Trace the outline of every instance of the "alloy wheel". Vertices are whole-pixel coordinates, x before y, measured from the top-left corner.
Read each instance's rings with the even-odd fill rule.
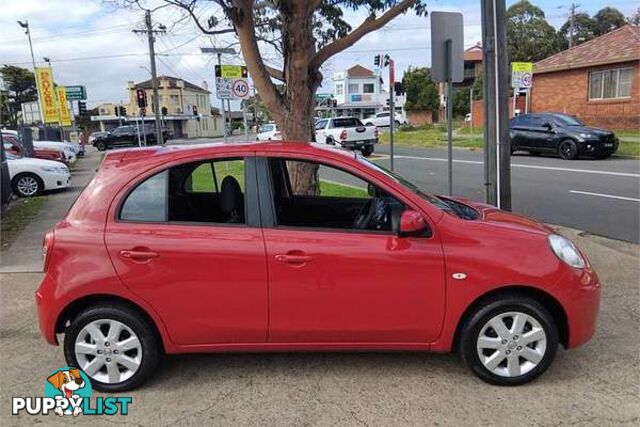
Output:
[[[99,319],[85,325],[77,336],[74,348],[75,355],[80,368],[91,378],[102,383],[113,384],[125,381],[133,376],[138,370],[142,362],[142,345],[140,340],[133,330],[123,323],[112,319]]]
[[[480,360],[486,369],[496,375],[503,377],[516,377],[526,374],[538,366],[544,358],[547,346],[547,337],[544,329],[536,319],[528,314],[520,312],[506,312],[498,315],[489,320],[481,329],[477,339],[477,353]]]
[[[38,182],[34,177],[30,176],[25,176],[20,178],[16,184],[17,188],[21,195],[26,196],[34,196],[38,191]]]

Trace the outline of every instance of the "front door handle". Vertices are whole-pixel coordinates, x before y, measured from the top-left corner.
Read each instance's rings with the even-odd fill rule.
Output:
[[[290,254],[279,254],[275,256],[276,261],[285,263],[290,264],[304,264],[312,261],[314,258],[308,255]]]
[[[120,256],[126,259],[130,259],[136,261],[148,261],[152,259],[156,258],[160,255],[156,252],[145,250],[123,250],[120,252]]]

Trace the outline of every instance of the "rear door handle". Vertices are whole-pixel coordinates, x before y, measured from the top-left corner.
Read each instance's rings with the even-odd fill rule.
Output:
[[[302,264],[310,262],[313,260],[313,257],[306,255],[297,255],[283,254],[279,254],[275,256],[276,261],[291,264]]]
[[[152,251],[134,250],[122,250],[119,255],[124,258],[129,259],[136,261],[147,261],[158,257],[160,255],[157,253]]]

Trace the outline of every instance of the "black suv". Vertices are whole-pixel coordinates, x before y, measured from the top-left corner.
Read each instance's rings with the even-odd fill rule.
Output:
[[[573,160],[582,155],[600,158],[607,158],[618,149],[618,140],[611,131],[588,127],[574,117],[565,114],[555,113],[538,113],[534,114],[526,114],[515,117],[510,121],[511,152],[519,150],[527,151],[532,154],[548,153],[555,154],[566,160]]]
[[[130,125],[120,126],[102,134],[98,134],[92,142],[92,145],[101,151],[111,148],[130,146],[137,146],[139,143],[139,137],[143,145],[146,139],[146,145],[155,145],[157,142],[155,124],[147,124],[138,126],[134,125]],[[163,136],[165,141],[169,139],[169,133],[163,129]]]

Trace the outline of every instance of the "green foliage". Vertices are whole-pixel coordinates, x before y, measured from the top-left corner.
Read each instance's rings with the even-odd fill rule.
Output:
[[[602,35],[621,27],[625,25],[626,21],[624,15],[618,10],[612,7],[606,7],[602,9],[593,17],[595,21],[595,34],[598,36]]]
[[[437,84],[431,78],[430,69],[426,68],[416,68],[410,67],[404,74],[403,81],[406,92],[405,110],[409,111],[426,110],[434,111],[438,109],[439,105],[439,96]]]
[[[526,0],[522,0],[510,6],[507,10],[507,38],[509,57],[510,61],[536,62],[556,53],[561,50],[563,42],[561,36],[557,34],[553,26],[548,23],[543,10]]]
[[[473,89],[473,99],[475,100],[479,100],[483,99],[483,75],[481,74],[476,77],[472,87]]]
[[[574,15],[574,35],[573,33],[574,46],[590,40],[596,37],[596,21],[590,17],[588,13],[581,12]],[[569,18],[562,26],[559,31],[560,34],[563,38],[563,48],[567,48],[570,37],[569,31],[570,31],[571,22]]]
[[[462,87],[454,88],[453,105],[453,112],[454,116],[463,116],[470,112],[470,94],[469,92],[472,87],[468,86],[466,87]]]
[[[34,74],[29,70],[19,67],[8,65],[3,65],[0,69],[0,77],[4,82],[6,91],[2,98],[1,107],[3,120],[6,116],[6,124],[14,128],[17,124],[18,112],[21,112],[21,104],[25,102],[35,101],[37,98],[37,92]]]

